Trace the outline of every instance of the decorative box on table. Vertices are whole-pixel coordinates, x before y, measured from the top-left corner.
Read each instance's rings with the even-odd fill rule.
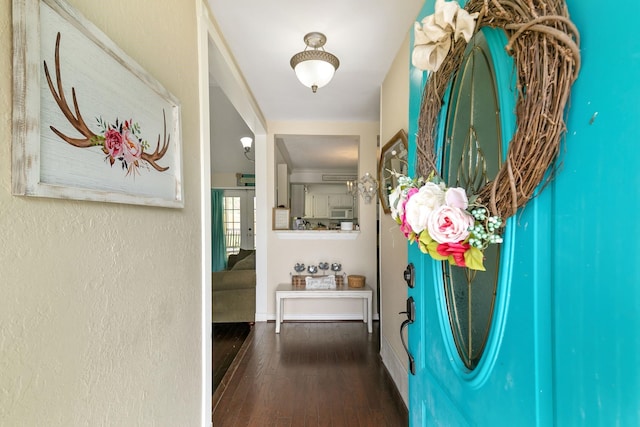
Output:
[[[301,275],[292,275],[292,286],[295,288],[306,288],[306,277],[314,278],[318,278],[327,277],[327,275]],[[344,279],[343,275],[334,275],[336,287],[340,287],[344,285]]]

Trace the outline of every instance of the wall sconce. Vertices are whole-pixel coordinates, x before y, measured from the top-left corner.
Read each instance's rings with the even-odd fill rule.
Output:
[[[253,140],[251,137],[244,137],[240,138],[240,141],[244,150],[244,154],[247,159],[253,162],[256,160],[251,158],[250,158],[248,154],[249,154]]]
[[[357,185],[357,181],[353,180],[348,180],[347,182],[346,180],[347,193],[350,194],[355,197],[358,193]]]
[[[293,56],[290,61],[290,65],[294,70],[297,77],[302,84],[312,89],[313,93],[316,93],[317,89],[324,86],[330,82],[335,72],[339,66],[339,59],[334,55],[325,51],[323,47],[326,42],[326,36],[318,32],[310,32],[304,36],[304,41],[307,46],[304,51],[298,53]],[[307,50],[307,48],[312,48],[312,50]]]
[[[366,204],[370,204],[377,191],[378,183],[376,179],[367,172],[360,179],[357,183],[357,191],[362,197],[365,203]]]

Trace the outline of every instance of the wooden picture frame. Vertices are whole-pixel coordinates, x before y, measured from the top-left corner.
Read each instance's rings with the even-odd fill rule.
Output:
[[[390,171],[394,171],[403,175],[408,175],[407,165],[408,149],[407,134],[402,128],[385,144],[381,150],[378,166],[378,194],[383,211],[387,214],[391,213],[389,202],[389,195],[393,189],[397,186],[397,181]]]
[[[184,206],[182,187],[181,109],[178,100],[93,24],[63,0],[13,0],[13,131],[12,154],[12,191],[14,195],[60,198],[180,208]]]
[[[290,208],[273,208],[272,217],[272,230],[290,230]]]

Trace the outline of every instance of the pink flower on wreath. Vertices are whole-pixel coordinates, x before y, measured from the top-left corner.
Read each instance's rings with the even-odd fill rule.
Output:
[[[438,243],[453,243],[463,241],[469,236],[469,230],[474,224],[475,220],[473,216],[463,209],[444,205],[433,210],[427,221],[427,229],[431,237]]]
[[[123,139],[121,134],[117,130],[113,129],[108,129],[104,135],[105,139],[104,143],[104,147],[111,160],[111,164],[113,164],[116,158],[122,155],[123,151]]]
[[[468,201],[466,193],[464,189],[459,187],[453,187],[446,190],[445,195],[445,202],[448,206],[467,210],[468,205]]]
[[[411,227],[406,220],[406,216],[404,214],[402,218],[402,222],[400,225],[400,229],[406,238],[410,238],[409,237],[413,231]]]
[[[464,256],[465,252],[470,249],[470,245],[467,243],[443,243],[438,245],[436,249],[439,254],[447,257],[452,256],[454,260],[455,265],[462,267],[466,267]]]
[[[399,207],[398,211],[400,220],[401,220],[400,228],[404,235],[408,238],[411,234],[413,230],[407,220],[406,215],[406,205],[410,198],[418,192],[418,188],[410,188],[406,193],[403,199],[398,202]]]

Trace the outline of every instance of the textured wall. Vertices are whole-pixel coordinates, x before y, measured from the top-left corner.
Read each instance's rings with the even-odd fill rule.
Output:
[[[182,109],[185,208],[181,210],[61,200],[17,197],[11,196],[11,114],[12,62],[11,1],[0,2],[0,422],[3,426],[154,425],[195,425],[199,424],[200,380],[200,229],[197,58],[195,2],[171,0],[114,0],[107,2],[71,1],[81,12],[180,100]]]
[[[403,397],[407,397],[407,358],[400,339],[399,326],[406,316],[397,314],[406,309],[407,288],[401,276],[407,263],[407,245],[406,240],[394,220],[380,209],[380,252],[381,262],[380,271],[381,293],[381,351],[384,362],[394,378]],[[409,58],[409,35],[407,34],[382,85],[381,96],[381,147],[401,129],[408,130],[409,78],[408,74]]]

